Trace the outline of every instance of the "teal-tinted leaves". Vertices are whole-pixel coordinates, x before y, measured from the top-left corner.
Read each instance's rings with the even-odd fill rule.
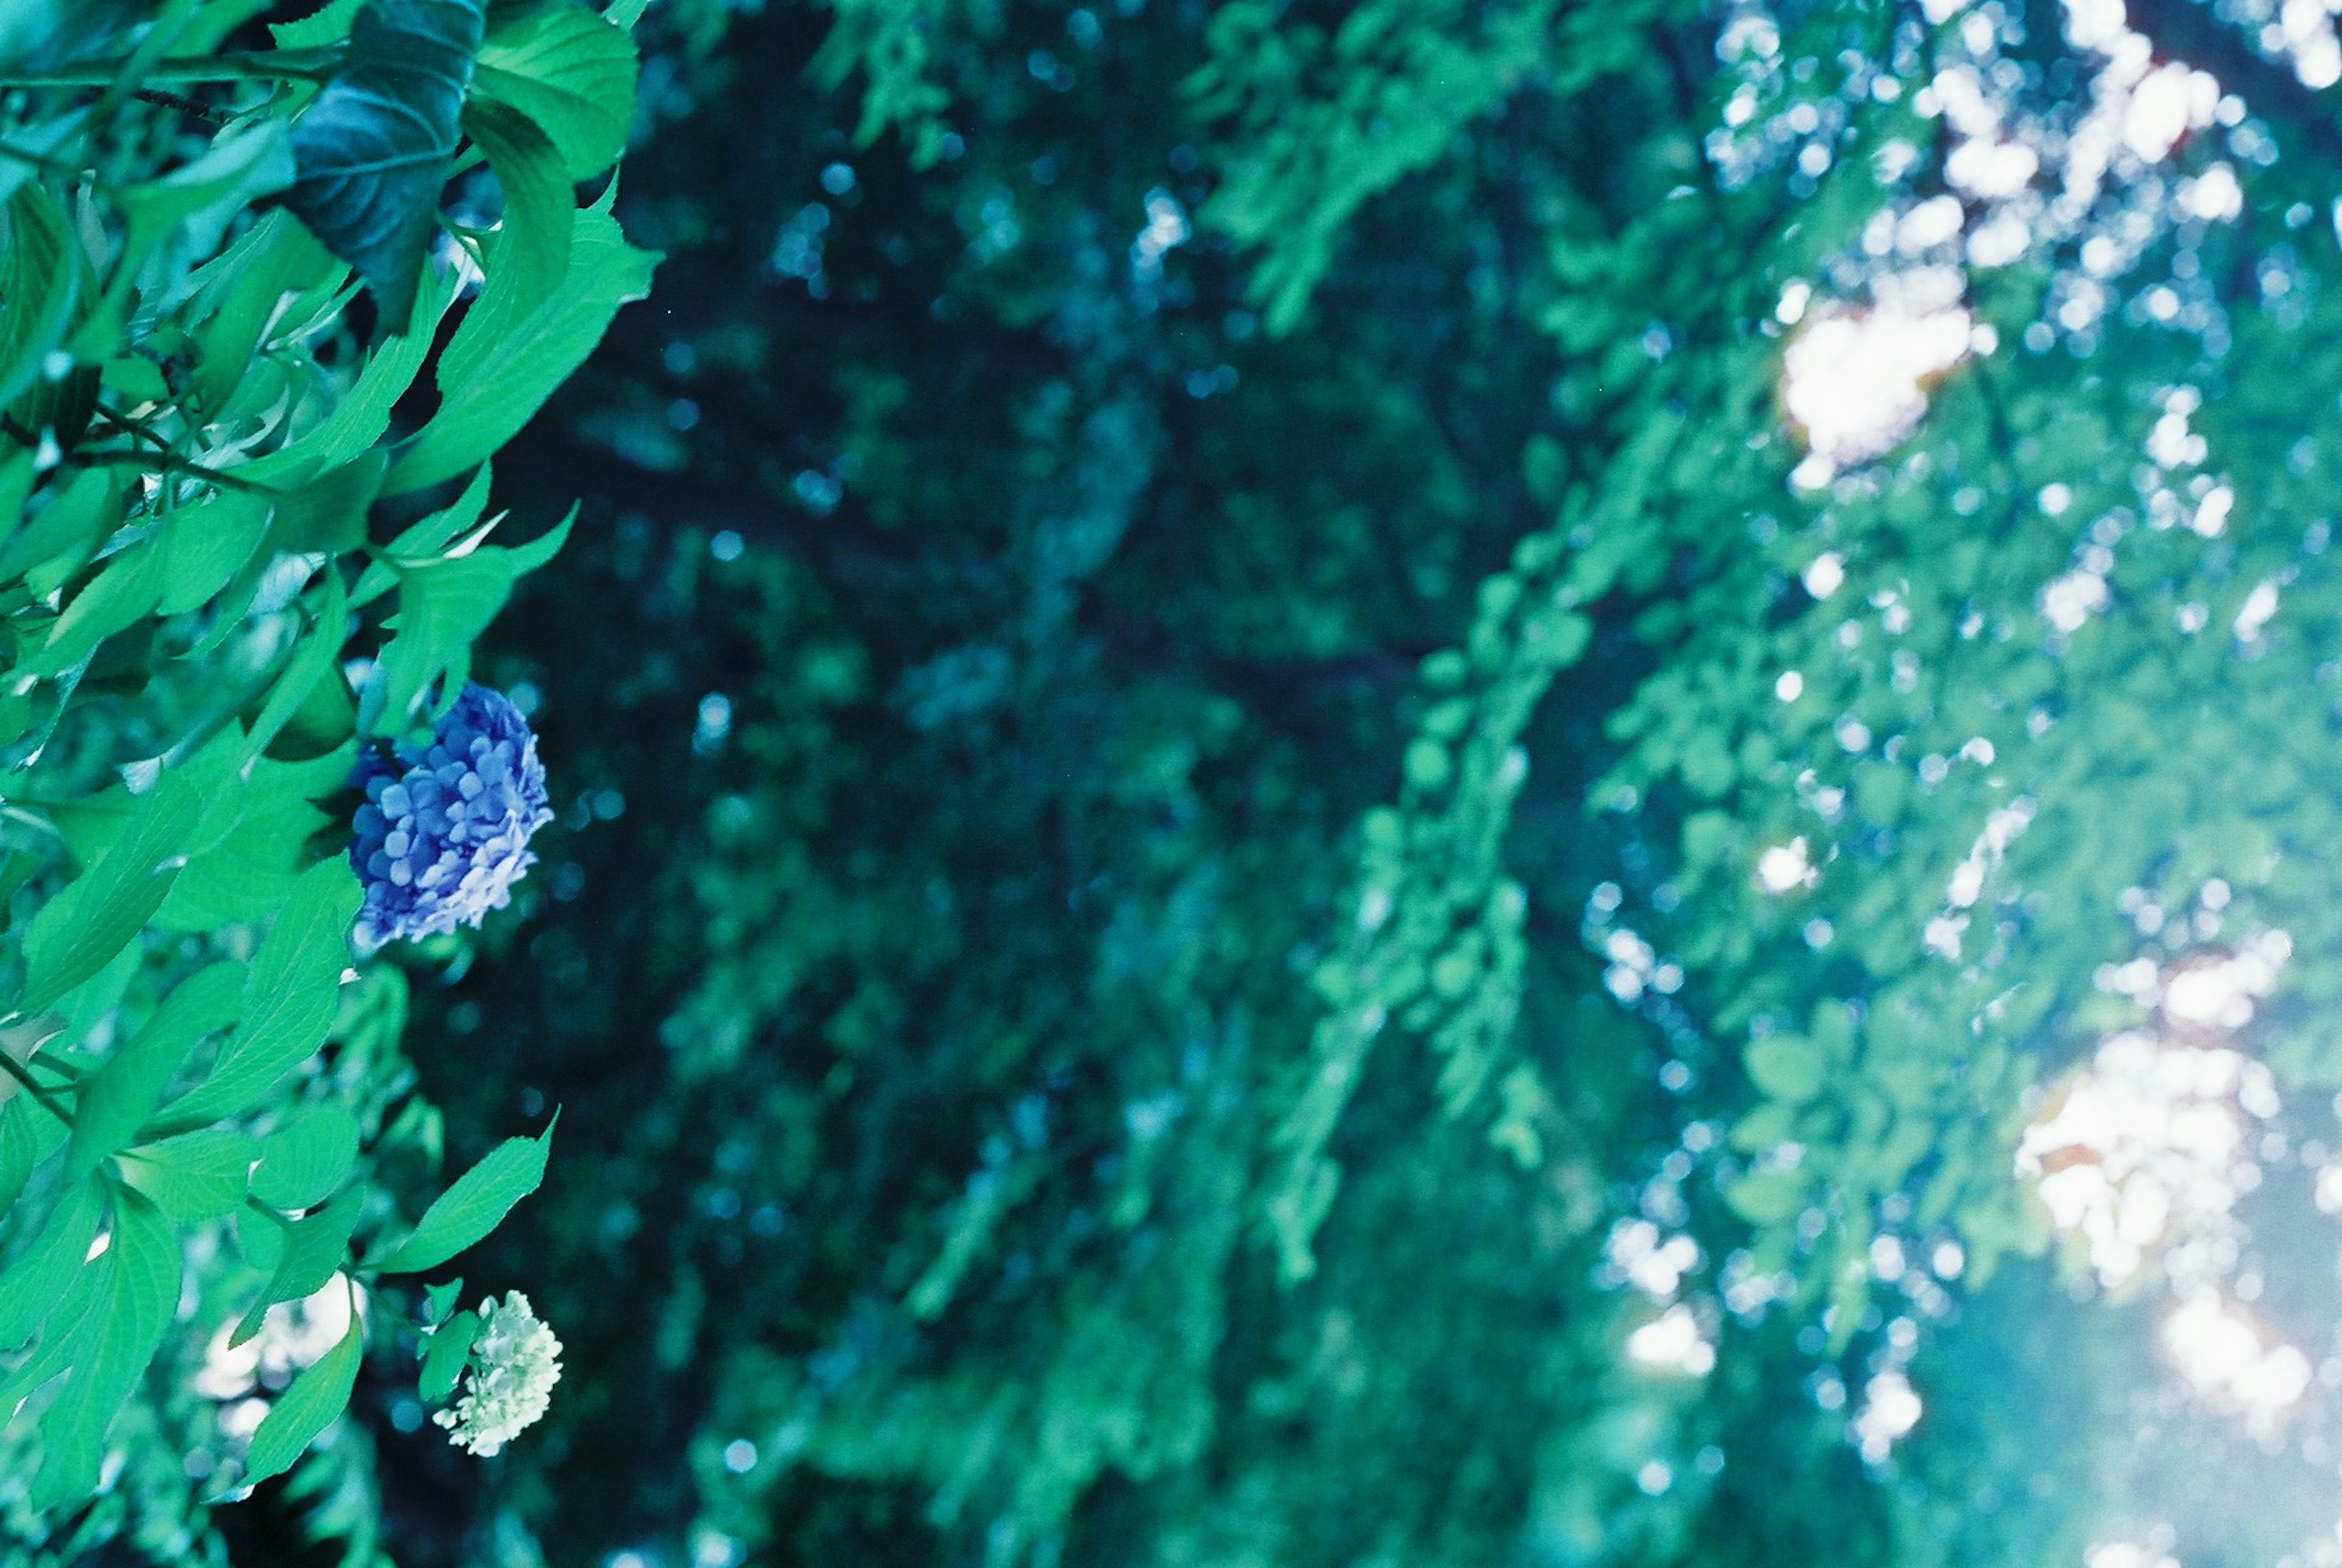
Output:
[[[85,1260],[105,1209],[104,1186],[94,1175],[74,1184],[58,1202],[38,1234],[0,1278],[0,1349],[15,1348],[30,1337],[69,1289]]]
[[[571,520],[567,519],[538,540],[514,549],[483,545],[461,555],[396,566],[400,595],[395,638],[385,648],[379,663],[380,688],[368,691],[367,725],[376,733],[393,733],[405,724],[424,692],[445,673],[444,697],[451,704],[468,678],[470,645],[503,606],[516,578],[547,561],[566,538]]]
[[[346,1407],[363,1356],[364,1320],[353,1310],[346,1333],[333,1350],[303,1372],[273,1406],[254,1434],[246,1457],[243,1481],[249,1485],[286,1471],[317,1436]]]
[[[44,1450],[43,1465],[33,1492],[34,1507],[43,1510],[94,1490],[97,1484],[107,1427],[135,1388],[172,1319],[180,1296],[180,1246],[166,1219],[136,1193],[116,1191],[108,1256],[114,1260],[107,1288],[93,1307],[92,1326],[77,1348],[70,1375],[40,1422]]]
[[[354,1116],[341,1104],[327,1102],[303,1105],[262,1143],[262,1158],[252,1177],[252,1195],[279,1209],[304,1209],[325,1200],[349,1174],[359,1144],[359,1128]]]
[[[558,151],[569,182],[582,181],[609,166],[622,150],[629,129],[637,67],[636,45],[623,28],[581,6],[563,5],[539,11],[490,36],[481,49],[475,83],[475,95],[511,106],[534,120]]]
[[[46,1006],[104,967],[133,939],[164,900],[184,858],[187,838],[201,814],[201,803],[193,788],[176,776],[168,776],[143,801],[129,828],[85,874],[69,885],[35,915],[25,938],[27,977],[22,1010],[31,1012]]]
[[[1743,1057],[1751,1079],[1767,1096],[1797,1105],[1814,1098],[1823,1088],[1827,1065],[1824,1052],[1812,1041],[1801,1035],[1777,1034],[1750,1044]]]
[[[297,175],[286,204],[328,247],[356,268],[375,295],[384,325],[394,334],[407,331],[442,188],[457,143],[459,118],[485,26],[482,0],[370,0],[353,24],[346,65],[327,85],[294,130]]]
[[[203,1036],[233,1022],[240,1010],[245,976],[241,964],[223,962],[211,965],[178,984],[154,1014],[84,1085],[79,1094],[66,1162],[67,1176],[76,1176],[95,1167],[98,1161],[129,1143],[156,1108],[168,1082]]]
[[[433,1269],[485,1237],[517,1203],[537,1188],[545,1173],[554,1130],[551,1124],[539,1138],[510,1138],[488,1154],[435,1202],[413,1233],[373,1265],[383,1273],[415,1273]]]
[[[490,455],[514,435],[598,344],[621,305],[646,295],[656,255],[628,245],[611,214],[598,207],[578,211],[575,216],[567,275],[555,294],[518,322],[468,315],[446,351],[438,379],[444,400],[435,415],[401,453],[384,485],[385,494],[397,494],[454,476]],[[459,378],[447,366],[452,363],[465,373]]]
[[[206,1128],[141,1145],[124,1154],[118,1163],[123,1180],[153,1200],[158,1208],[175,1223],[185,1223],[219,1217],[235,1212],[246,1197],[252,1166],[259,1155],[259,1143],[248,1134],[230,1128]]]
[[[345,1260],[350,1236],[363,1210],[365,1193],[362,1187],[352,1187],[322,1209],[284,1225],[284,1245],[268,1284],[241,1319],[230,1343],[240,1345],[259,1332],[269,1306],[307,1296],[328,1283]]]
[[[476,1313],[467,1310],[457,1313],[429,1335],[425,1344],[424,1363],[418,1379],[418,1396],[426,1403],[435,1403],[445,1401],[453,1392],[481,1324]]]
[[[493,342],[492,325],[523,319],[558,288],[568,269],[575,205],[555,150],[537,125],[519,112],[489,99],[476,99],[465,110],[464,127],[485,155],[504,195],[505,208],[486,265],[486,282],[465,319],[484,318],[491,324],[462,334],[467,345]],[[451,345],[438,370],[445,382],[466,380],[468,370]]]
[[[65,213],[44,186],[29,184],[18,188],[0,212],[0,405],[12,402],[42,373],[44,360],[63,335],[78,294],[81,253]]]
[[[41,1153],[41,1138],[34,1124],[35,1115],[41,1115],[30,1096],[20,1092],[0,1104],[0,1214],[5,1214],[22,1194]]]
[[[222,590],[250,560],[267,532],[272,514],[268,496],[256,491],[221,489],[201,504],[172,513],[164,523],[158,550],[161,556],[160,611],[174,615],[199,608]]]
[[[167,1109],[164,1121],[167,1132],[203,1125],[255,1105],[285,1074],[309,1056],[322,1042],[333,1020],[343,973],[349,963],[348,935],[361,900],[356,880],[345,861],[337,858],[318,863],[298,879],[275,925],[255,956],[245,985],[243,1021],[222,1048],[209,1078]]]

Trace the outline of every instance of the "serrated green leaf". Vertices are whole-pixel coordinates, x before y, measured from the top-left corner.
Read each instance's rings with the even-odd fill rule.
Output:
[[[252,1195],[279,1209],[305,1209],[325,1200],[350,1173],[358,1146],[360,1133],[356,1119],[338,1103],[324,1102],[301,1106],[262,1143],[262,1158],[252,1177]]]
[[[551,557],[565,539],[575,512],[537,541],[517,548],[483,546],[463,555],[395,565],[401,593],[395,635],[379,660],[379,688],[369,694],[368,727],[377,734],[395,733],[408,722],[415,707],[434,681],[445,674],[442,700],[452,703],[468,676],[470,646],[505,604],[514,581]]]
[[[517,1203],[535,1191],[543,1179],[555,1128],[551,1124],[539,1138],[510,1138],[487,1154],[434,1203],[412,1234],[372,1265],[384,1273],[423,1272],[436,1267],[486,1236]]]
[[[150,1018],[80,1089],[65,1165],[68,1177],[77,1177],[130,1142],[156,1108],[170,1079],[202,1037],[234,1022],[240,1009],[245,976],[242,965],[224,961],[196,973],[175,987]]]
[[[254,1434],[246,1454],[243,1481],[247,1484],[265,1481],[289,1469],[321,1432],[346,1408],[362,1360],[364,1330],[362,1315],[353,1310],[347,1331],[335,1347],[303,1372],[273,1406]]]
[[[101,642],[155,611],[165,585],[164,557],[150,541],[125,547],[111,558],[101,572],[65,606],[38,655],[27,666],[32,673],[48,677],[88,659]]]
[[[180,1294],[181,1258],[177,1240],[165,1216],[135,1192],[117,1190],[114,1196],[114,1221],[108,1255],[115,1258],[108,1287],[95,1309],[96,1329],[80,1347],[64,1388],[42,1415],[43,1464],[33,1489],[32,1504],[38,1511],[86,1495],[96,1490],[108,1426],[136,1388],[174,1316]]]
[[[465,317],[486,316],[495,325],[523,320],[556,292],[568,270],[575,206],[556,151],[535,124],[518,112],[492,100],[476,99],[465,109],[464,127],[485,155],[503,192],[505,207],[485,256],[486,281]],[[456,355],[457,345],[452,341],[436,374],[450,385],[468,379],[475,368]],[[493,325],[460,335],[466,355],[502,335]]]
[[[168,615],[192,611],[209,602],[250,561],[268,532],[272,514],[270,497],[258,491],[222,488],[196,505],[173,512],[164,522],[158,547],[161,556],[160,613]]]
[[[286,295],[335,287],[347,272],[305,227],[281,208],[266,214],[224,253],[197,270],[190,280],[196,292],[187,313],[199,355],[194,386],[198,405],[215,418],[226,408]]]
[[[23,575],[36,594],[47,594],[80,571],[120,522],[123,481],[118,469],[89,469],[75,476],[0,548],[0,584]]]
[[[564,5],[540,11],[488,36],[480,52],[473,92],[525,114],[540,127],[558,153],[570,183],[581,182],[608,167],[623,150],[630,127],[638,67],[636,48],[625,28],[580,6]]]
[[[459,362],[474,368],[465,380],[441,379],[443,403],[431,420],[401,452],[385,484],[385,494],[399,494],[454,476],[490,455],[514,435],[597,345],[621,305],[646,296],[657,255],[629,245],[609,213],[591,207],[575,215],[568,272],[556,294],[519,322],[478,328],[478,335],[494,337],[495,353],[479,353],[467,345]],[[473,322],[468,317],[446,352],[453,356]]]
[[[183,1130],[241,1113],[259,1103],[284,1075],[310,1056],[323,1041],[334,1017],[341,980],[350,960],[349,934],[363,896],[346,860],[337,857],[319,863],[302,874],[251,964],[245,994],[243,1020],[222,1049],[208,1078],[167,1108],[160,1123],[165,1131]]]
[[[349,1238],[365,1206],[366,1193],[364,1186],[353,1186],[317,1211],[284,1227],[284,1247],[269,1283],[241,1320],[230,1341],[232,1345],[244,1343],[260,1330],[269,1306],[305,1297],[325,1285],[346,1262]]]
[[[441,1403],[452,1393],[480,1327],[478,1314],[467,1310],[455,1314],[428,1336],[418,1382],[418,1396],[427,1403]]]
[[[184,780],[167,774],[144,803],[132,824],[92,868],[51,900],[32,921],[25,938],[27,976],[22,1011],[32,1012],[48,1006],[67,991],[104,968],[135,936],[168,893],[201,812],[201,802]]]
[[[386,458],[380,450],[371,448],[283,494],[277,500],[268,541],[273,551],[286,554],[341,554],[363,548],[366,539],[366,514],[379,492]]]
[[[485,13],[481,0],[369,0],[352,25],[346,60],[294,128],[297,175],[285,204],[332,251],[355,265],[375,296],[384,325],[393,335],[407,332],[441,194],[457,143],[459,116],[483,35]]]
[[[345,637],[348,602],[340,574],[328,568],[315,617],[273,687],[245,743],[242,754],[247,759],[258,756],[275,740],[315,688],[336,666]]]
[[[117,1163],[124,1181],[147,1195],[174,1223],[187,1223],[235,1213],[247,1194],[251,1167],[260,1153],[257,1140],[242,1132],[226,1128],[206,1128],[144,1144],[123,1154]]]
[[[398,576],[393,563],[407,564],[434,556],[478,523],[484,511],[492,482],[493,464],[484,461],[455,502],[438,513],[431,514],[402,532],[382,554],[383,558],[369,562],[351,594],[351,607],[363,606],[396,584]]]
[[[65,1295],[84,1265],[105,1209],[104,1184],[94,1175],[75,1183],[58,1201],[37,1236],[0,1278],[0,1349],[14,1349],[27,1341]]]
[[[348,38],[355,17],[365,0],[330,0],[309,15],[292,22],[271,25],[270,32],[276,47],[284,49],[321,47],[341,43]]]

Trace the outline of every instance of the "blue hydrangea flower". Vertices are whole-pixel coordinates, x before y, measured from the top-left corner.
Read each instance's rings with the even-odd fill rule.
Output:
[[[460,924],[477,927],[487,910],[506,905],[512,886],[536,860],[525,846],[535,832],[552,818],[542,765],[526,720],[504,694],[471,684],[438,724],[427,747],[401,744],[389,754],[372,749],[360,762],[355,782],[364,788],[366,803],[356,811],[351,858],[364,886],[364,904],[354,935],[361,952],[371,952],[392,941],[453,932]]]

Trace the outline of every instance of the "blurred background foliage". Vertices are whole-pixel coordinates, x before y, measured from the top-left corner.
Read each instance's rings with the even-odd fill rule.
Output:
[[[1557,4],[1553,0],[661,1],[643,21],[644,97],[617,212],[665,265],[587,368],[496,464],[522,516],[586,500],[572,545],[521,589],[478,667],[534,707],[560,813],[520,911],[453,966],[415,967],[405,1047],[457,1153],[562,1106],[553,1176],[485,1250],[479,1273],[525,1283],[569,1349],[545,1426],[485,1465],[449,1452],[392,1376],[359,1388],[389,1553],[403,1564],[1406,1564],[2257,1563],[2334,1560],[2334,1234],[2311,1193],[2337,1134],[2337,619],[2333,95],[2315,19],[2241,4]],[[2267,1063],[2284,1108],[2251,1105],[2233,1229],[2127,1278],[2067,1247],[2013,1164],[2024,1132],[2110,1033],[2176,1030],[2171,975],[2262,951],[2283,972],[2187,1040]],[[2185,1290],[2210,1290],[2321,1370],[2277,1404],[2166,1366],[2166,1322]],[[1783,365],[1800,327],[1957,317],[1947,349],[1864,338],[1801,396]],[[272,1492],[215,1517],[237,1561],[301,1562],[304,1501]],[[1830,382],[1884,436],[1830,446]]]

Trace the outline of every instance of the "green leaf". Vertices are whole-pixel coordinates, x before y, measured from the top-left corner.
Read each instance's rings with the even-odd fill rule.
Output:
[[[206,1128],[145,1144],[124,1153],[118,1163],[123,1180],[148,1196],[173,1222],[185,1224],[236,1212],[247,1194],[251,1168],[260,1154],[258,1142],[247,1134],[229,1128]]]
[[[346,60],[294,128],[294,147],[298,175],[286,205],[333,251],[355,267],[376,297],[383,325],[394,335],[407,332],[423,264],[432,238],[439,198],[457,142],[459,117],[485,25],[483,0],[369,0],[352,26]]]
[[[366,514],[379,491],[385,460],[379,449],[369,449],[285,493],[277,502],[268,542],[275,551],[291,554],[341,554],[362,548],[366,542]]]
[[[95,1312],[95,1329],[79,1348],[65,1384],[40,1419],[45,1457],[31,1499],[36,1511],[75,1500],[95,1491],[105,1453],[106,1429],[136,1388],[173,1319],[180,1297],[181,1255],[177,1240],[165,1218],[135,1192],[116,1191],[109,1255],[115,1259],[108,1287]]]
[[[280,208],[268,213],[220,255],[198,269],[190,280],[196,291],[188,313],[199,356],[194,386],[198,405],[215,418],[226,408],[287,295],[336,288],[347,272],[303,225]]]
[[[267,534],[272,514],[269,498],[257,491],[221,489],[196,505],[172,512],[165,521],[157,549],[161,555],[159,611],[166,615],[182,614],[207,604],[249,562]]]
[[[295,175],[293,147],[283,121],[264,116],[234,123],[221,131],[203,155],[159,178],[125,188],[118,196],[128,225],[119,265],[134,270],[140,259],[177,225],[190,225],[189,248],[197,256],[216,251],[229,222],[258,199],[287,188]]]
[[[328,46],[346,41],[364,0],[329,0],[308,16],[292,22],[271,25],[270,33],[276,46],[282,50]]]
[[[430,350],[436,326],[458,292],[458,277],[454,268],[434,268],[425,275],[414,330],[369,355],[355,385],[342,396],[324,423],[281,448],[238,469],[239,477],[289,488],[363,454],[379,440],[388,427],[393,408],[412,385]]]
[[[555,1127],[550,1124],[539,1138],[510,1138],[487,1154],[434,1203],[416,1229],[404,1242],[372,1265],[384,1273],[424,1272],[435,1267],[485,1238],[520,1200],[535,1191],[543,1179]]]
[[[0,211],[0,406],[12,402],[43,373],[45,357],[62,340],[78,295],[82,253],[65,212],[42,185],[29,184],[18,188]]]
[[[461,1294],[464,1282],[461,1275],[439,1284],[425,1286],[426,1322],[435,1324],[444,1323],[449,1315],[451,1307]]]
[[[77,1177],[130,1142],[155,1111],[170,1079],[202,1037],[234,1022],[239,1013],[245,976],[242,965],[225,961],[206,967],[176,986],[145,1025],[112,1055],[80,1090],[65,1165],[68,1177]]]
[[[259,1332],[270,1306],[305,1297],[325,1285],[341,1268],[347,1256],[349,1238],[364,1208],[367,1189],[353,1185],[323,1208],[285,1226],[285,1245],[268,1284],[242,1318],[231,1339],[231,1345],[241,1344]]]
[[[48,677],[88,659],[101,642],[155,611],[164,586],[164,558],[159,549],[144,543],[127,547],[113,556],[95,578],[72,599],[53,626],[47,643],[28,666],[30,672]]]
[[[1750,1044],[1743,1054],[1751,1081],[1768,1097],[1792,1104],[1803,1104],[1818,1095],[1826,1079],[1827,1065],[1822,1050],[1812,1041],[1803,1036],[1786,1033],[1774,1034]]]
[[[106,965],[135,936],[168,893],[201,811],[200,798],[184,780],[167,774],[144,803],[129,829],[88,871],[49,902],[35,917],[25,935],[26,983],[21,1009],[28,1013],[44,1008]]]
[[[84,1265],[105,1209],[104,1184],[93,1175],[75,1183],[56,1204],[37,1236],[0,1279],[0,1349],[14,1349],[28,1340],[68,1291]]]
[[[402,532],[381,554],[385,557],[369,562],[350,597],[352,608],[362,606],[395,586],[398,579],[395,563],[409,564],[436,555],[459,535],[475,527],[483,514],[492,481],[493,464],[483,462],[455,502],[438,513],[431,514]],[[485,535],[504,513],[478,533]]]
[[[575,215],[568,274],[557,292],[520,322],[475,328],[468,316],[446,353],[473,372],[461,381],[442,377],[442,404],[431,420],[400,453],[383,488],[386,495],[414,489],[455,475],[485,458],[510,439],[596,346],[620,305],[646,295],[656,255],[629,245],[609,213],[594,207]],[[466,332],[492,340],[493,353],[465,342]]]
[[[263,1141],[261,1162],[252,1175],[252,1193],[263,1202],[282,1209],[305,1209],[325,1200],[350,1173],[361,1134],[356,1120],[341,1104],[325,1102],[299,1106],[285,1124]]]
[[[243,754],[249,760],[264,752],[335,667],[346,637],[347,600],[341,575],[330,568],[324,574],[325,587],[315,620],[274,686],[244,744]]]
[[[41,1154],[41,1137],[34,1124],[35,1117],[46,1117],[29,1094],[19,1091],[0,1105],[0,1214],[5,1214],[20,1197]]]
[[[401,588],[395,635],[379,659],[379,689],[369,692],[368,725],[376,734],[393,733],[404,726],[425,690],[445,673],[444,699],[451,703],[468,676],[470,646],[504,606],[515,579],[550,558],[565,539],[575,514],[572,514],[537,541],[515,549],[482,545],[463,555],[395,565]]]
[[[453,1391],[481,1325],[477,1314],[468,1310],[457,1313],[428,1336],[418,1382],[418,1395],[425,1403],[438,1403],[446,1400]]]
[[[465,318],[487,315],[503,324],[524,319],[558,289],[568,269],[575,207],[556,152],[534,123],[516,111],[490,100],[477,99],[465,107],[464,127],[485,154],[504,194],[505,208],[485,260],[486,281]],[[443,355],[437,374],[448,385],[468,379],[472,367]],[[463,335],[466,345],[486,343],[500,334],[485,328]]]
[[[480,50],[474,88],[475,95],[510,106],[534,120],[557,150],[571,183],[586,180],[616,162],[630,129],[637,70],[637,50],[625,28],[578,6],[559,6],[539,12],[490,36]]]
[[[211,1074],[203,1083],[167,1108],[161,1124],[165,1132],[198,1126],[245,1111],[260,1102],[282,1077],[315,1053],[331,1026],[344,972],[350,963],[349,934],[363,898],[355,877],[344,857],[321,861],[302,874],[251,964],[244,998],[244,1018],[221,1050]]]
[[[362,1316],[353,1310],[348,1329],[339,1344],[303,1372],[275,1403],[254,1434],[246,1454],[243,1483],[250,1485],[285,1472],[348,1403],[362,1359],[364,1329]]]

